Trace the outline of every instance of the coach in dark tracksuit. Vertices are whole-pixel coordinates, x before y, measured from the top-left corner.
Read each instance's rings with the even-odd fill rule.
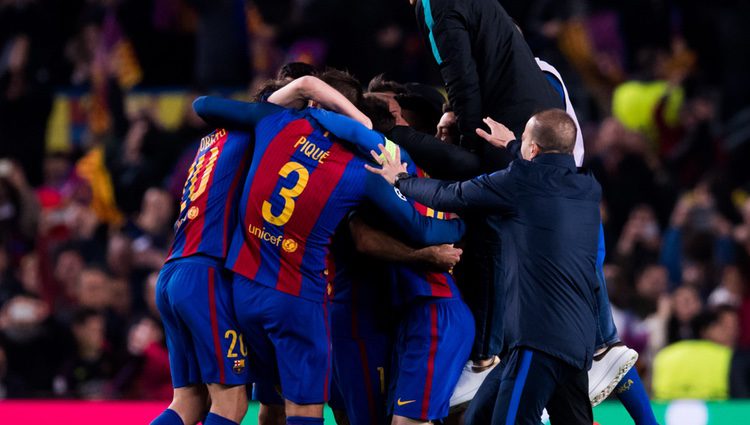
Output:
[[[539,68],[528,46],[512,20],[496,0],[409,0],[415,7],[418,26],[439,67],[452,106],[457,116],[462,146],[479,154],[480,168],[484,173],[504,169],[512,158],[505,150],[495,148],[476,136],[475,129],[484,127],[482,119],[488,116],[504,124],[516,134],[521,134],[528,119],[536,112],[551,108],[565,108],[564,104]],[[475,218],[470,215],[465,217],[468,225],[463,271],[459,269],[465,298],[475,316],[477,329],[472,358],[476,360],[488,358],[498,353],[501,344],[502,310],[498,302],[500,257],[499,219],[491,214]],[[449,170],[466,176],[471,170]]]
[[[492,415],[491,424],[539,424],[542,409],[546,406],[553,424],[592,424],[593,418],[588,393],[588,370],[592,362],[596,332],[596,292],[599,286],[595,273],[599,232],[601,187],[591,173],[577,171],[572,153],[575,142],[576,128],[571,118],[562,110],[553,109],[536,114],[526,125],[520,148],[523,159],[515,160],[507,169],[467,181],[454,183],[413,177],[405,173],[399,158],[385,164],[382,170],[374,170],[396,186],[405,195],[433,209],[461,213],[472,211],[501,215],[500,229],[503,233],[502,246],[502,264],[504,312],[503,323],[502,370],[492,374],[486,379],[499,379],[499,388]],[[477,408],[475,399],[469,409],[468,420],[472,419],[471,411]],[[473,423],[485,424],[487,419]]]

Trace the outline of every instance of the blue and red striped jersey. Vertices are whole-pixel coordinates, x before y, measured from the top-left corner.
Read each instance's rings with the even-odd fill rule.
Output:
[[[247,172],[251,158],[253,137],[248,133],[223,129],[218,129],[202,139],[197,153],[191,166],[185,183],[181,200],[179,217],[175,225],[175,237],[167,261],[199,254],[209,256],[221,260],[225,259],[231,236],[237,225],[236,203],[239,197],[241,185]]]
[[[427,266],[399,264],[393,264],[395,277],[394,284],[392,289],[394,304],[402,304],[407,303],[417,297],[455,298],[461,296],[452,274],[447,272],[437,271]],[[425,216],[443,220],[455,218],[453,214],[436,211],[410,199],[409,201],[419,213]],[[406,151],[402,150],[402,160],[408,163],[408,172],[423,177],[427,177],[426,173],[415,165]]]
[[[392,264],[395,285],[392,289],[395,303],[399,304],[407,302],[416,297],[430,297],[451,298],[460,296],[454,278],[450,273],[431,270],[429,267],[401,264]],[[351,120],[334,113],[322,111],[315,111],[314,115],[322,124],[333,131],[336,135],[350,139],[356,142],[365,149],[375,149],[378,142],[377,138],[373,138],[373,134],[378,134]],[[338,299],[346,299],[345,295],[356,282],[352,280],[351,272],[338,275],[333,287]],[[423,216],[441,220],[449,220],[455,218],[453,214],[436,211],[412,200],[407,201]],[[425,173],[415,165],[406,151],[402,150],[402,161],[408,164],[407,171],[420,177],[426,177]],[[352,264],[346,264],[346,257],[339,255],[344,261],[343,268]],[[386,147],[394,143],[390,140],[386,140]],[[340,260],[336,265],[342,264]]]
[[[368,200],[372,200],[386,218],[390,219],[408,239],[421,243],[449,243],[461,239],[465,225],[459,220],[437,220],[423,217],[393,188],[382,179],[364,170],[365,160],[344,143],[339,141],[314,119],[309,108],[301,111],[277,108],[278,112],[263,117],[255,125],[255,149],[239,203],[239,228],[233,237],[227,258],[227,267],[251,280],[287,293],[316,301],[326,300],[326,258],[335,229],[350,210]],[[238,125],[246,124],[242,111],[252,109],[254,104],[220,99],[212,99],[195,110],[205,119],[219,117],[221,123],[234,122]]]
[[[460,293],[453,277],[451,273],[438,271],[426,266],[421,266],[414,265],[410,266],[394,266],[395,272],[395,278],[392,289],[393,301],[394,305],[399,305],[406,304],[418,297],[447,298],[460,298]]]

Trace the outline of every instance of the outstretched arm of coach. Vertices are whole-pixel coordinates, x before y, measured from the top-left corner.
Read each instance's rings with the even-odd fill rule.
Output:
[[[384,146],[379,145],[382,159],[378,160],[382,168],[364,166],[370,171],[381,176],[390,184],[394,186],[405,196],[436,210],[460,213],[470,210],[491,210],[496,213],[508,213],[514,211],[516,203],[515,196],[515,179],[511,173],[512,165],[505,169],[491,174],[487,174],[462,182],[452,182],[426,178],[417,178],[407,172],[407,164],[402,162],[400,149],[396,147],[393,156]],[[373,151],[372,156],[378,158],[377,153]]]

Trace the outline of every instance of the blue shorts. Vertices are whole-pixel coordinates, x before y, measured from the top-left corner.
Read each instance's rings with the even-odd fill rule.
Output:
[[[442,299],[438,298],[421,298],[407,306],[404,317],[399,325],[395,344],[394,367],[395,376],[389,396],[389,404],[392,414],[423,421],[442,419],[448,416],[450,398],[464,366],[469,357],[474,338],[474,319],[465,303],[459,298]]]
[[[272,393],[272,389],[280,387],[283,398],[298,404],[320,404],[328,401],[331,376],[330,326],[326,303],[318,303],[282,292],[254,282],[235,274],[233,285],[235,312],[249,348],[249,365],[255,386],[255,396],[262,404],[275,404],[279,402],[278,396]]]
[[[351,425],[375,425],[387,423],[386,393],[393,345],[393,338],[387,326],[380,326],[378,316],[370,309],[376,306],[361,307],[346,303],[330,303],[331,319],[333,326],[333,383],[329,405],[332,409],[345,410]]]
[[[228,385],[245,385],[248,381],[247,348],[233,311],[230,275],[218,261],[205,257],[193,256],[171,261],[164,265],[159,275],[156,288],[156,303],[164,325],[169,356],[173,387],[178,388],[190,385],[216,383]]]

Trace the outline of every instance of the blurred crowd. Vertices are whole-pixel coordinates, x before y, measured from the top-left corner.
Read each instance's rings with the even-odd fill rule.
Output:
[[[226,88],[250,95],[284,63],[296,61],[348,69],[364,83],[381,72],[395,81],[440,85],[439,74],[419,36],[408,0],[349,1],[339,0],[0,0],[0,203],[0,397],[38,397],[170,399],[171,388],[166,347],[154,300],[155,279],[169,248],[178,197],[200,137],[210,131],[188,106],[196,94]],[[584,131],[587,163],[604,187],[603,213],[608,255],[605,273],[621,338],[642,355],[638,367],[652,379],[653,392],[662,399],[686,395],[671,391],[680,384],[677,370],[722,365],[705,373],[725,387],[693,396],[710,398],[750,397],[750,169],[750,82],[745,75],[750,66],[750,3],[739,0],[700,1],[696,0],[502,0],[502,4],[517,21],[534,53],[557,67],[565,79]],[[44,147],[55,93],[73,88],[86,100],[72,113],[85,123],[73,145],[51,149]],[[125,100],[142,89],[179,86],[187,100],[176,128],[161,126],[150,103],[127,109]]]

